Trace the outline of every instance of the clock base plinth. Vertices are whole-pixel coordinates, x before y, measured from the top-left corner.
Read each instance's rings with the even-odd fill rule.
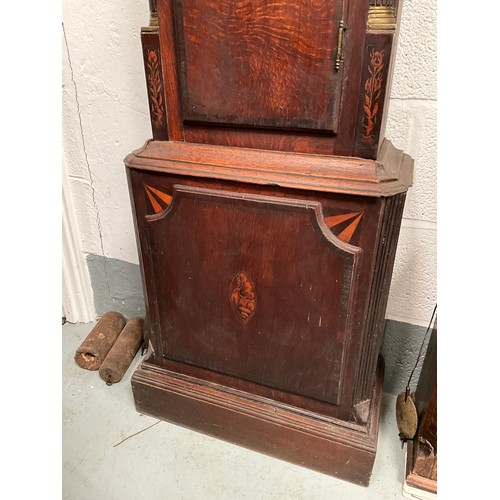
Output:
[[[271,456],[364,486],[369,484],[376,453],[380,413],[383,376],[383,359],[379,357],[376,382],[366,424],[362,425],[330,417],[237,389],[169,370],[145,361],[135,371],[132,378],[132,387],[137,411],[156,417]]]

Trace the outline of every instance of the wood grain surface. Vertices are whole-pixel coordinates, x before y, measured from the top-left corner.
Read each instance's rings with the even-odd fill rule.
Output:
[[[278,128],[300,128],[333,131],[335,105],[338,99],[339,74],[334,68],[337,36],[336,21],[340,20],[342,1],[318,0],[276,0],[272,2],[265,0],[175,0],[175,15],[181,74],[183,115],[185,120]]]
[[[358,158],[270,151],[260,151],[254,149],[168,141],[148,141],[144,146],[125,158],[126,165],[130,167],[168,173],[234,181],[263,185],[276,185],[289,188],[380,197],[406,192],[412,183],[413,173],[413,159],[387,141],[382,144],[378,160],[369,160]]]

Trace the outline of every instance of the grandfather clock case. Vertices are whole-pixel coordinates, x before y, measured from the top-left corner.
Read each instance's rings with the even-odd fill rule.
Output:
[[[383,138],[385,107],[390,77],[398,9],[397,0],[160,0],[150,2],[151,18],[141,35],[153,138],[125,159],[135,220],[147,312],[148,355],[132,375],[132,387],[137,410],[300,465],[365,486],[369,484],[376,452],[384,365],[380,353],[387,300],[406,193],[411,184],[413,160]]]

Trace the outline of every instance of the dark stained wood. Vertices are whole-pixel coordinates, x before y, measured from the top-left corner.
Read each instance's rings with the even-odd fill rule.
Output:
[[[354,291],[359,275],[358,262],[361,249],[340,241],[327,228],[318,202],[258,195],[221,190],[174,185],[173,200],[167,211],[147,218],[149,251],[151,256],[158,300],[162,303],[160,322],[162,334],[161,352],[165,358],[188,363],[289,392],[332,403],[338,403],[342,381],[351,376],[348,364],[342,365],[347,340],[352,336],[350,319],[354,312]],[[243,272],[247,290],[244,311],[253,312],[252,317],[235,317],[233,303],[237,277]],[[324,275],[343,277],[342,286],[324,287]],[[196,246],[190,244],[195,238]]]
[[[183,119],[187,121],[279,128],[308,129],[333,131],[339,99],[338,89],[342,74],[334,68],[337,45],[339,23],[342,18],[342,0],[287,0],[240,2],[229,0],[176,0],[174,12],[182,93]]]
[[[368,33],[366,37],[364,61],[361,90],[359,98],[357,128],[353,155],[367,158],[375,158],[377,154],[385,105],[387,83],[391,61],[393,33]]]
[[[323,196],[319,205],[315,194],[285,191],[248,185],[243,189],[233,184],[187,177],[181,178],[133,170],[131,174],[137,213],[143,214],[138,220],[138,230],[141,235],[141,248],[148,249],[144,256],[146,282],[157,284],[149,289],[149,302],[154,305],[151,315],[154,351],[168,359],[185,361],[267,385],[312,397],[344,402],[341,413],[347,417],[354,373],[352,363],[345,363],[341,371],[340,358],[353,356],[351,350],[356,344],[350,340],[342,349],[342,338],[354,337],[344,319],[360,315],[367,298],[358,296],[354,310],[341,312],[331,308],[330,303],[342,304],[343,297],[349,296],[348,287],[332,287],[322,279],[325,272],[332,275],[344,266],[335,256],[357,254],[356,245],[362,245],[364,258],[359,265],[360,281],[366,282],[369,277],[371,248],[365,248],[377,219],[380,202],[365,204],[362,198],[348,198],[336,195]],[[247,272],[255,285],[257,313],[248,324],[241,324],[234,315],[230,297],[232,281],[240,270]],[[364,221],[356,224],[355,230],[349,230],[350,220],[328,227],[326,221],[340,212],[359,214],[362,208]],[[294,240],[304,243],[288,255],[281,253]],[[205,315],[195,314],[196,304],[210,304]],[[295,360],[295,375],[291,377],[287,370]],[[321,261],[331,263],[331,269],[316,266]],[[321,371],[329,373],[329,384],[320,375]],[[269,234],[274,234],[273,245],[266,243]],[[332,236],[344,238],[351,232],[348,243]],[[304,263],[291,273],[297,261]],[[183,283],[190,285],[171,287],[175,283]],[[177,230],[175,220],[182,221]],[[340,376],[345,381],[340,388]],[[198,241],[194,248],[189,242]],[[154,199],[149,198],[154,189]]]
[[[386,143],[382,161],[288,153],[171,142],[153,141],[126,159],[147,297],[151,355],[148,364],[161,369],[243,391],[303,411],[318,413],[354,425],[368,425],[371,414],[376,359],[381,339],[381,330],[404,195],[411,178],[412,160]],[[152,397],[171,402],[159,380]],[[244,309],[235,309],[234,293]],[[171,418],[170,412],[165,410],[164,418]],[[148,393],[149,382],[142,387]],[[243,310],[248,316],[237,316]]]
[[[145,72],[152,131],[154,140],[169,140],[168,129],[162,69],[159,40],[158,32],[141,30],[141,35]]]
[[[369,483],[376,450],[383,368],[379,354],[390,281],[406,192],[412,182],[413,160],[386,140],[379,143],[390,56],[391,26],[373,12],[374,0],[159,0],[157,5],[168,141],[158,136],[125,158],[146,301],[149,355],[131,378],[137,410],[365,486]],[[377,88],[367,96],[371,77]]]
[[[424,413],[422,414],[418,432],[417,431],[416,451],[414,457],[414,462],[413,473],[417,475],[437,482],[437,383],[434,382],[430,399]]]
[[[159,367],[146,361],[141,364],[132,377],[132,386],[137,411],[157,417],[269,455],[365,486],[369,484],[376,452],[383,374],[383,362],[379,364],[370,410],[370,417],[366,425],[361,426],[312,412],[299,411],[291,406],[277,404],[271,400],[222,385],[212,384],[204,379],[185,375]]]
[[[175,55],[176,49],[176,43],[174,31],[173,7],[172,2],[175,0],[159,0],[157,4],[158,19],[164,81],[165,93],[165,101],[167,106],[168,120],[168,131],[169,139],[175,141],[180,141],[184,140],[184,135],[180,105],[180,101],[178,83],[178,74],[177,63]]]
[[[156,358],[154,361],[155,366],[160,366],[167,370],[207,381],[213,383],[236,389],[274,401],[278,405],[283,404],[306,410],[329,417],[337,418],[346,417],[346,426],[349,422],[346,411],[341,407],[302,396],[297,394],[279,390],[273,387],[266,386],[210,370],[205,369],[198,366],[188,364],[174,361],[164,358],[160,359]]]
[[[282,187],[370,196],[389,196],[406,191],[412,182],[413,160],[386,140],[381,148],[379,158],[375,161],[356,158],[289,153],[207,145],[170,142],[150,141],[142,148],[127,156],[125,162],[127,166],[161,172],[212,178],[265,185],[277,185]]]
[[[342,84],[342,101],[338,134],[336,140],[334,154],[345,156],[354,156],[353,146],[354,146],[358,104],[361,84],[362,64],[362,57],[359,56],[364,53],[365,35],[365,30],[369,4],[368,0],[358,1],[350,0],[347,5],[347,13],[344,72],[344,80]]]
[[[335,135],[315,134],[300,131],[280,131],[268,129],[248,128],[243,129],[218,126],[204,126],[189,123],[184,126],[186,142],[247,148],[327,155],[331,155],[335,146]]]
[[[397,232],[384,228],[393,211],[383,208],[397,198],[354,196],[335,193],[333,188],[339,180],[333,173],[355,172],[349,165],[355,164],[365,180],[368,172],[383,172],[383,166],[367,160],[323,157],[324,166],[316,156],[175,143],[150,142],[143,151],[127,157],[146,283],[156,284],[148,287],[153,343],[156,357],[186,362],[255,382],[291,394],[300,394],[311,399],[333,401],[341,405],[334,414],[351,419],[354,383],[364,373],[356,401],[361,401],[373,386],[374,368],[370,369],[380,346],[382,320],[376,326],[369,319],[386,304],[376,300],[381,291],[386,298],[391,268],[381,261],[388,243],[379,246],[379,241],[397,241]],[[255,287],[257,312],[247,325],[237,322],[230,300],[230,285],[239,271],[245,271]],[[350,291],[346,273],[339,263],[325,271],[329,234],[339,238],[331,248],[361,249],[358,278],[353,278]],[[303,381],[296,380],[285,371],[285,361],[269,370],[265,357],[253,360],[255,352],[273,353],[272,360],[295,359],[297,363],[314,360],[316,383],[306,376]],[[293,188],[252,183],[251,164],[260,165],[265,172],[283,168],[282,177],[297,175]],[[219,171],[228,164],[242,169],[246,183],[227,182]],[[312,351],[307,355],[300,343],[323,331],[330,333],[321,340],[319,336],[309,347]],[[355,302],[354,311],[337,314],[335,304],[349,304],[348,297]],[[310,177],[325,174],[320,191],[310,188]],[[328,314],[320,320],[320,310],[329,311],[338,319],[324,330]],[[321,357],[326,352],[335,352],[344,359],[342,367],[333,358]],[[211,304],[204,315],[194,304]],[[335,381],[340,392],[336,395],[326,381]],[[356,319],[347,328],[342,321],[348,316]],[[411,171],[399,170],[402,178],[411,179]],[[303,378],[305,370],[296,364],[294,371]],[[189,319],[189,323],[178,326],[176,317]],[[190,286],[172,287],[172,283],[187,281]],[[280,332],[276,337],[260,337],[266,332]],[[266,279],[263,262],[273,271]],[[310,295],[304,283],[314,287],[314,296]],[[291,401],[289,396],[279,395],[282,401]],[[340,341],[333,350],[327,344]],[[198,241],[191,251],[190,241]],[[208,163],[216,170],[205,170]],[[292,312],[285,315],[285,304]],[[171,345],[164,345],[165,339],[170,339]],[[392,151],[400,160],[404,156]],[[308,327],[315,325],[317,334]],[[312,213],[304,219],[301,213]],[[342,345],[342,336],[349,341]],[[175,199],[182,200],[178,208]],[[302,262],[299,268],[292,262]],[[411,160],[405,167],[411,169]],[[363,371],[363,362],[369,367]]]
[[[385,325],[385,315],[398,239],[406,194],[401,192],[400,194],[384,199],[384,204],[380,211],[380,229],[374,242],[375,252],[374,265],[366,315],[367,320],[361,352],[358,363],[358,368],[353,403],[356,407],[370,398],[373,382],[373,375],[381,347]],[[358,414],[358,419],[363,417]]]
[[[415,394],[415,400],[419,421],[417,433],[414,439],[408,443],[406,474],[406,481],[409,486],[437,494],[437,466],[438,460],[437,453],[438,449],[437,430],[437,327],[435,324],[430,338]]]
[[[379,137],[383,137],[384,99],[392,57],[393,30],[366,31],[370,1],[338,0],[278,0],[271,2],[260,0],[243,1],[223,0],[159,0],[158,7],[159,37],[169,139],[174,140],[260,149],[375,158],[379,144]],[[373,117],[359,116],[365,105],[365,88],[372,47],[384,53],[380,103],[370,104],[372,116],[377,115],[373,133],[367,130]],[[339,52],[339,32],[344,41]],[[166,140],[156,132],[153,139]],[[151,107],[152,121],[155,110]],[[341,21],[345,27],[339,31]]]
[[[415,398],[416,406],[419,417],[422,417],[434,396],[435,386],[437,379],[437,316],[431,328],[432,329],[421,371],[419,376]],[[435,436],[431,441],[431,443],[437,450],[437,441]]]

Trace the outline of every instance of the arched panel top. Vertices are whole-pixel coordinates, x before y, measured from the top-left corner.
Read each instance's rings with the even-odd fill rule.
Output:
[[[160,350],[166,359],[191,364],[234,377],[331,404],[339,404],[345,368],[343,361],[350,333],[361,249],[338,239],[325,224],[320,202],[174,184],[173,200],[166,217],[157,218],[147,225],[148,241],[157,294],[163,298],[158,310],[162,343]]]

